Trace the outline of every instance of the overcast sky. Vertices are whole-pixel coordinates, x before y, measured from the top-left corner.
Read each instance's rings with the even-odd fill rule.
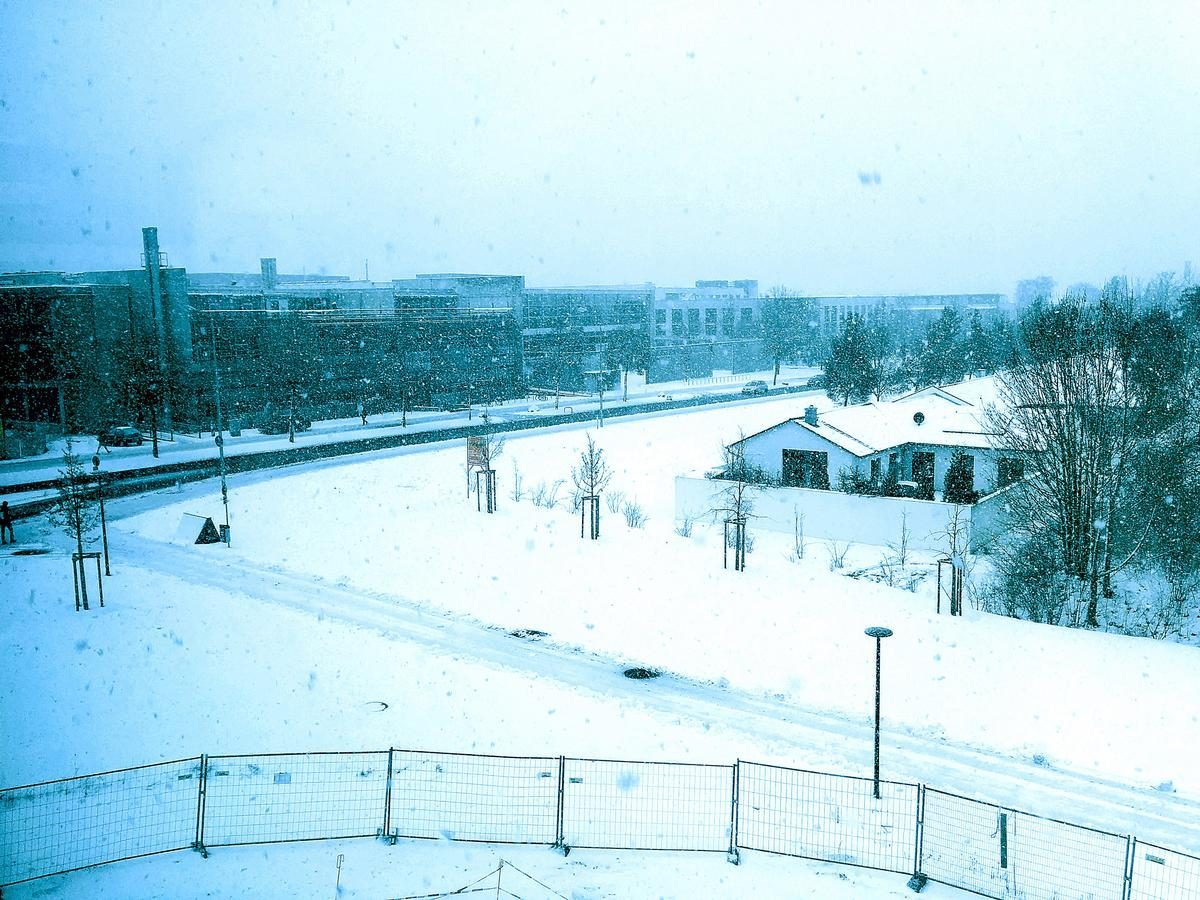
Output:
[[[1200,263],[1200,18],[1194,2],[930,3],[479,2],[157,3],[134,0],[50,4],[38,0],[0,5],[0,270],[138,266],[141,225],[157,225],[171,263],[196,271],[257,271],[260,256],[276,256],[280,272],[327,271],[382,279],[435,270],[526,274],[530,285],[752,278],[810,293],[1011,291],[1016,278],[1048,274],[1065,284],[1123,273],[1137,277]]]

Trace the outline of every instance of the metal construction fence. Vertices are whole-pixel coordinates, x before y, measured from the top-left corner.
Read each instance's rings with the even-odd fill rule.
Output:
[[[926,879],[1001,900],[1200,900],[1200,858],[1132,838],[1050,819],[910,783],[883,781],[742,761],[727,765],[586,759],[559,756],[523,757],[390,749],[381,751],[204,756],[0,790],[0,887],[116,861],[180,850],[267,843],[351,838],[434,839],[606,849],[722,852],[735,862],[743,849],[913,875],[915,888]]]

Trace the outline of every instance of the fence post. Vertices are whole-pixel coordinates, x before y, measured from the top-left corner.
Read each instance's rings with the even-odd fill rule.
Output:
[[[200,758],[200,765],[195,836],[193,849],[201,854],[204,859],[208,859],[208,852],[204,843],[204,833],[208,761],[207,754],[202,754]]]
[[[736,865],[740,863],[740,856],[738,850],[738,809],[739,795],[740,759],[734,762],[732,771],[730,842],[727,859],[731,863]]]
[[[925,809],[925,785],[921,782],[917,787],[914,856],[913,874],[908,883],[908,887],[918,893],[923,889],[927,882],[927,876],[922,872],[923,840],[923,829]]]
[[[564,792],[565,774],[565,756],[560,755],[559,760],[556,833],[555,847],[563,850],[565,855],[569,851],[565,843],[565,823],[564,818],[565,796]]]
[[[1131,900],[1132,896],[1132,884],[1134,864],[1137,851],[1136,846],[1137,842],[1136,838],[1127,835],[1127,845],[1126,864],[1123,887],[1122,900]]]
[[[384,805],[383,829],[382,836],[393,844],[397,841],[391,834],[391,823],[390,816],[393,779],[393,760],[394,748],[389,747],[388,753]]]

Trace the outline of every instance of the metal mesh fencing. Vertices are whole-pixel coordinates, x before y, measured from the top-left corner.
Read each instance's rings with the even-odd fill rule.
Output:
[[[394,750],[388,834],[413,838],[443,838],[472,841],[554,844],[558,839],[559,757],[503,757]]]
[[[1020,898],[1024,900],[1122,900],[1125,896],[1125,874],[1129,848],[1129,838],[1002,808],[927,788],[924,793],[923,826],[919,869],[933,880],[995,898]]]
[[[993,898],[1012,897],[1007,855],[1006,836],[1002,842],[1001,811],[999,807],[927,788],[924,792],[923,823],[919,870],[932,880],[959,887]]]
[[[1018,812],[1008,812],[1008,856],[1014,894],[1024,900],[1066,900],[1073,897],[1082,900],[1123,900],[1125,869],[1129,846],[1128,838]]]
[[[188,759],[15,788],[0,790],[0,884],[10,884],[108,862],[188,848],[195,840],[200,759]]]
[[[562,833],[565,844],[578,847],[644,850],[688,850],[727,851],[731,846],[733,766],[718,765],[636,762],[568,758],[564,762]]]
[[[1200,858],[1134,840],[1131,889],[1128,900],[1200,900]]]
[[[880,781],[880,799],[874,797],[874,780],[807,771],[741,761],[738,765],[738,847],[904,873],[913,871],[919,785]]]
[[[208,757],[201,842],[209,846],[375,836],[384,825],[388,752],[285,754]]]

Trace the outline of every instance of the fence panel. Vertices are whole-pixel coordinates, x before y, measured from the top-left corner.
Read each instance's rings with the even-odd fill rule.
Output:
[[[1135,840],[1133,850],[1132,882],[1129,900],[1200,900],[1200,858]]]
[[[509,757],[393,750],[390,833],[403,837],[515,843],[555,844],[558,833],[559,757]]]
[[[563,798],[563,839],[569,846],[612,849],[728,851],[731,844],[733,766],[578,759],[566,759]]]
[[[203,844],[210,846],[375,836],[383,826],[388,756],[385,752],[276,754],[245,756],[209,756],[203,829]]]
[[[993,898],[1004,898],[1014,896],[1010,891],[1010,870],[1007,857],[1007,835],[1005,830],[1002,841],[1001,809],[995,806],[926,788],[924,792],[923,829],[919,870],[932,880],[962,888]]]
[[[9,884],[104,863],[187,848],[195,841],[200,761],[194,758],[68,779],[0,791],[0,884]]]
[[[1010,812],[1009,816],[1008,853],[1013,875],[1010,883],[1013,896],[1026,900],[1123,900],[1125,866],[1128,853],[1128,838],[1018,812]]]
[[[919,788],[913,784],[880,781],[880,799],[874,799],[873,780],[740,761],[739,766],[738,807],[738,846],[750,849],[904,873],[913,871]]]

